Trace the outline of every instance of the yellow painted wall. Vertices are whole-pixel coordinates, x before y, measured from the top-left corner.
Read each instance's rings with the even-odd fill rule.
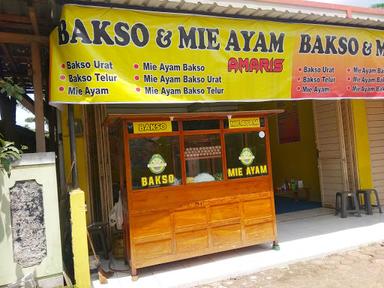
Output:
[[[89,188],[87,160],[86,155],[87,152],[85,139],[84,135],[80,137],[76,137],[76,153],[78,169],[78,178],[80,189],[85,192],[85,197],[88,208],[90,208],[91,203],[90,198]],[[62,123],[63,145],[64,154],[65,170],[65,175],[68,182],[67,184],[71,182],[71,166],[70,153],[69,136],[67,114],[67,107],[64,108],[61,114],[62,116]],[[74,105],[74,115],[75,119],[81,119],[83,126],[84,131],[83,114],[83,110],[84,108],[80,105]],[[87,222],[90,223],[90,214],[88,211],[87,216]]]
[[[373,184],[371,172],[370,145],[369,147],[368,129],[365,102],[365,100],[351,100],[352,113],[353,117],[353,123],[355,130],[355,141],[356,161],[358,176],[359,189],[368,189],[373,188]]]
[[[300,131],[300,141],[291,143],[279,144],[278,137],[277,120],[277,116],[270,116],[269,121],[271,145],[272,167],[273,179],[274,187],[281,186],[287,178],[287,180],[293,178],[303,180],[304,186],[310,188],[310,199],[313,201],[321,201],[321,197],[317,161],[317,156],[315,140],[315,135],[313,115],[312,105],[312,101],[300,101],[294,102],[290,101],[280,102],[278,106],[276,102],[271,102],[257,103],[243,107],[242,110],[259,109],[284,109],[295,102],[298,107]]]
[[[310,199],[314,201],[321,201],[321,197],[318,172],[314,124],[313,118],[312,103],[311,101],[297,101],[296,104],[298,109],[300,130],[300,141],[291,143],[279,144],[278,138],[277,119],[276,115],[270,118],[271,149],[274,185],[279,186],[283,184],[285,179],[295,178],[303,180],[304,186],[310,188]],[[280,109],[295,103],[290,101],[291,102],[285,102],[283,107],[279,106]]]

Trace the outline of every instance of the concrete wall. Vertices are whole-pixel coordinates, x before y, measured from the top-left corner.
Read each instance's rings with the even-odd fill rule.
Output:
[[[39,283],[39,287],[55,287],[62,284],[62,263],[58,201],[58,197],[56,176],[55,157],[55,153],[33,153],[31,154],[24,154],[22,160],[16,163],[11,173],[10,179],[4,172],[0,171],[0,255],[0,286],[12,283],[30,273],[34,273],[36,278],[54,277],[50,279],[42,279]],[[26,268],[22,268],[22,265],[15,263],[14,249],[15,248],[12,229],[18,228],[11,226],[10,193],[10,188],[15,186],[16,181],[30,180],[35,179],[37,183],[41,185],[42,191],[43,207],[34,207],[31,211],[35,209],[39,210],[43,209],[46,247],[46,255],[42,260],[40,264]],[[37,238],[36,234],[30,233],[30,239]],[[34,247],[26,247],[26,250],[30,249],[35,252]],[[32,223],[26,223],[27,225],[32,226]],[[28,233],[24,239],[29,237]],[[32,231],[34,229],[26,229]],[[24,255],[27,257],[32,255]],[[18,239],[19,242],[23,240]]]

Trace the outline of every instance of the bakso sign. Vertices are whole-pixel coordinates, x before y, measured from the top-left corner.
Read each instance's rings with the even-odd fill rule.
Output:
[[[73,5],[64,5],[61,19],[58,26],[50,36],[51,57],[50,102],[77,103],[153,103],[240,101],[249,101],[299,98],[304,99],[339,98],[384,98],[384,32],[378,30],[318,25],[284,23],[252,20],[127,10],[108,8],[85,7]]]
[[[153,121],[151,122],[134,122],[133,125],[133,131],[135,134],[156,133],[172,132],[172,125],[171,121]]]

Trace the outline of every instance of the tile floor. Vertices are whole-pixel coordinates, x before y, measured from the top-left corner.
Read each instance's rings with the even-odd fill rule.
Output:
[[[245,275],[270,268],[282,266],[298,261],[319,257],[339,251],[352,249],[367,244],[384,240],[384,214],[364,215],[357,217],[352,216],[343,219],[334,215],[334,210],[322,208],[314,209],[278,215],[278,236],[280,243],[280,251],[271,250],[270,245],[261,245],[224,252],[146,268],[139,269],[139,277],[138,281],[132,281],[129,273],[118,272],[110,279],[106,285],[100,285],[96,275],[92,275],[93,287],[112,288],[116,287],[133,288],[157,288],[190,287],[215,281],[227,279],[231,277]],[[112,267],[123,269],[127,268],[121,261],[112,260]],[[106,269],[109,263],[104,263]]]

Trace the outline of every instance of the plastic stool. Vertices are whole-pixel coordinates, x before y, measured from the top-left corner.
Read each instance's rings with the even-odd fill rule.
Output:
[[[359,206],[359,202],[358,202],[356,194],[351,192],[346,191],[344,192],[338,192],[336,193],[335,214],[336,216],[340,211],[341,217],[342,218],[346,218],[348,215],[348,213],[356,213],[359,217],[361,216]],[[347,202],[351,202],[351,205],[347,205],[350,204]],[[351,207],[348,208],[348,206],[353,206],[353,208]]]
[[[97,222],[93,223],[88,226],[88,230],[91,235],[92,239],[93,242],[96,236],[100,242],[102,251],[105,259],[109,259],[109,255],[106,243],[106,238],[105,229],[107,225],[106,223]]]
[[[376,202],[375,207],[378,207],[379,211],[379,213],[382,213],[382,210],[380,202],[378,195],[378,193],[376,189],[360,189],[362,190],[357,190],[357,199],[358,197],[360,207],[364,207],[364,211],[365,210],[367,215],[372,215],[373,213],[373,207],[371,203],[371,194],[375,195]],[[365,204],[360,203],[360,195],[363,195],[364,203]]]

